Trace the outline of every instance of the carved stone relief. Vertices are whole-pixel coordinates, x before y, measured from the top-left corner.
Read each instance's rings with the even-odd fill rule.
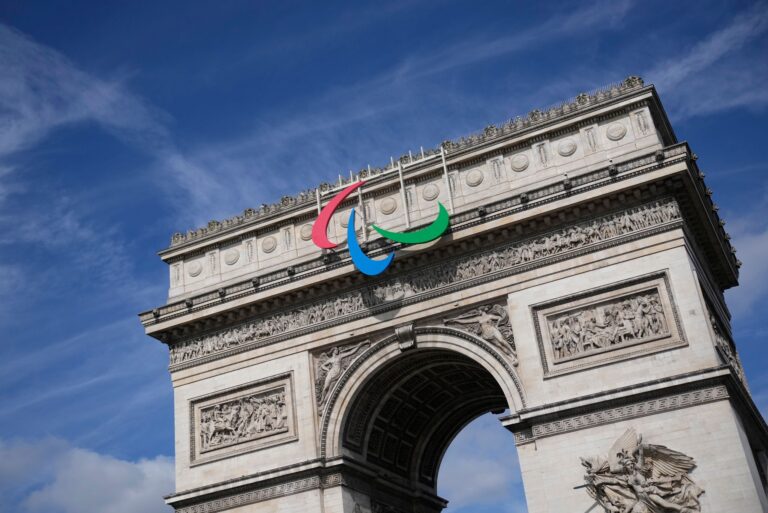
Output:
[[[312,224],[304,224],[300,229],[300,236],[302,240],[307,241],[311,240],[312,236]]]
[[[566,227],[528,239],[514,242],[486,251],[464,256],[399,276],[383,280],[367,286],[256,319],[236,327],[176,344],[171,347],[171,364],[181,363],[270,337],[310,327],[320,328],[321,323],[360,313],[369,312],[371,308],[429,292],[461,282],[473,280],[500,271],[510,269],[622,236],[681,218],[676,204],[673,200],[654,202],[628,210]]]
[[[361,354],[366,348],[370,346],[370,341],[359,342],[361,343],[334,347],[324,352],[319,353],[315,358],[315,385],[316,399],[319,407],[317,412],[321,414],[331,392],[343,373],[349,366],[355,358]]]
[[[483,182],[484,176],[481,170],[475,169],[468,172],[465,180],[468,186],[473,187],[477,187]]]
[[[622,139],[626,134],[627,130],[624,124],[619,122],[614,122],[607,127],[606,132],[606,137],[612,141],[618,141]]]
[[[295,439],[294,417],[290,375],[283,375],[278,377],[242,386],[230,391],[225,391],[193,400],[190,405],[191,419],[191,463],[207,461],[236,453],[248,451],[289,440]]]
[[[224,260],[227,265],[231,266],[237,263],[239,259],[240,255],[238,249],[233,248],[228,250],[224,254]]]
[[[209,275],[211,276],[217,274],[217,264],[218,256],[217,251],[207,252],[209,268]]]
[[[589,127],[584,130],[584,136],[586,140],[586,144],[590,152],[595,152],[598,148],[598,143],[597,138],[594,127]]]
[[[494,346],[510,358],[512,365],[517,366],[518,362],[513,332],[510,324],[510,320],[505,307],[498,304],[484,305],[453,318],[444,319],[444,324],[451,325],[480,337]]]
[[[487,163],[489,163],[494,184],[498,184],[502,182],[506,179],[504,167],[504,161],[502,157],[497,157],[492,159]]]
[[[573,155],[576,151],[577,147],[576,142],[572,139],[565,139],[559,143],[557,148],[558,152],[561,156],[566,157]]]
[[[202,273],[203,267],[200,261],[192,261],[187,266],[187,271],[190,277],[197,277]]]
[[[182,264],[177,263],[172,266],[172,286],[177,286],[181,284],[182,280],[181,274],[181,270]]]
[[[384,198],[380,203],[379,209],[382,214],[389,215],[395,212],[397,208],[397,201],[393,198]]]
[[[599,456],[581,458],[582,464],[586,469],[584,489],[606,513],[697,513],[701,511],[699,497],[705,492],[688,476],[696,467],[694,459],[687,455],[664,446],[645,443],[643,437],[630,428],[611,447],[607,457]]]
[[[665,273],[658,273],[536,305],[532,308],[546,377],[623,359],[684,344]]]
[[[548,152],[546,143],[540,143],[534,147],[538,162],[541,167],[547,167],[549,159],[548,158]]]
[[[554,355],[555,362],[576,358],[613,347],[633,342],[638,342],[669,334],[668,322],[657,290],[648,292],[632,294],[594,305],[553,316],[547,317],[547,327]]]
[[[641,110],[634,113],[635,122],[641,135],[645,136],[649,132],[649,128],[648,122],[645,115],[645,112]]]
[[[710,323],[714,334],[716,347],[723,362],[731,366],[734,370],[742,383],[747,387],[747,382],[742,365],[734,345],[730,338],[722,328],[715,315],[710,311],[708,311]]]
[[[262,250],[266,253],[270,253],[274,251],[277,247],[277,240],[272,236],[267,236],[262,242],[261,247],[262,245]]]
[[[518,154],[513,156],[511,160],[511,166],[513,170],[517,172],[521,172],[528,168],[529,164],[529,158],[524,154]]]
[[[204,452],[287,431],[287,419],[285,389],[280,388],[268,394],[253,394],[204,408],[200,412],[200,451]]]
[[[430,201],[434,200],[439,196],[440,190],[438,186],[434,184],[428,184],[423,188],[422,192],[422,196],[426,201]]]

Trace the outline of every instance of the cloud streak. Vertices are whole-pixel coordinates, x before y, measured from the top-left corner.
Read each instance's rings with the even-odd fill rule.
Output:
[[[728,23],[691,47],[687,52],[673,57],[650,69],[646,74],[665,96],[671,97],[675,106],[677,118],[682,118],[709,114],[740,107],[762,107],[768,104],[768,90],[764,87],[768,76],[768,64],[763,56],[751,53],[735,55],[749,43],[762,36],[768,31],[768,4],[757,2],[753,8],[737,15]]]
[[[16,511],[70,513],[157,513],[173,511],[162,502],[162,497],[174,489],[174,471],[172,459],[166,456],[129,461],[72,446],[61,440],[52,437],[33,441],[0,441],[0,491],[4,497],[3,506],[12,508]]]

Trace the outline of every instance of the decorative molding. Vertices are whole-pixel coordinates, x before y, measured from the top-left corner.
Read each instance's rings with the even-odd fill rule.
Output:
[[[324,489],[342,485],[343,478],[340,472],[321,476],[312,476],[301,479],[289,481],[257,489],[209,500],[192,505],[175,508],[176,513],[216,513],[234,508],[316,489]]]
[[[666,272],[658,272],[533,305],[531,308],[545,379],[555,376],[687,345],[674,303]]]
[[[647,400],[573,416],[548,422],[535,424],[515,432],[516,445],[520,445],[533,442],[537,439],[627,420],[727,399],[729,395],[725,385],[715,386]]]
[[[397,327],[395,330],[395,334],[401,351],[404,351],[416,348],[417,343],[415,333],[415,329],[414,324],[408,324],[408,325]]]
[[[701,511],[700,496],[705,492],[688,476],[696,467],[694,459],[687,455],[664,446],[644,443],[643,437],[630,428],[613,444],[606,457],[600,456],[581,458],[582,464],[586,470],[585,480],[587,494],[608,513],[641,512],[668,513],[697,513]]]
[[[190,465],[196,465],[267,447],[297,439],[295,424],[295,409],[292,388],[292,375],[288,374],[272,377],[193,399],[189,402],[190,420]]]
[[[607,243],[618,242],[622,237],[647,235],[665,226],[670,227],[680,219],[680,211],[675,200],[667,199],[646,204],[624,211],[611,214],[487,250],[459,257],[396,277],[381,280],[373,284],[276,313],[212,334],[173,344],[170,351],[170,362],[172,366],[215,355],[238,351],[279,340],[283,337],[307,333],[421,300],[475,285],[490,279],[495,279],[603,247]]]

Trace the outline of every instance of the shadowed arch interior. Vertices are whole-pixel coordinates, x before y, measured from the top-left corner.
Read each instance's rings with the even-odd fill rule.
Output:
[[[355,398],[344,425],[342,439],[345,448],[359,454],[366,461],[410,481],[417,481],[435,490],[438,467],[443,455],[452,440],[464,426],[478,416],[489,411],[502,411],[508,407],[503,391],[490,373],[480,365],[467,357],[451,351],[432,349],[417,349],[404,353],[381,369],[367,381]]]

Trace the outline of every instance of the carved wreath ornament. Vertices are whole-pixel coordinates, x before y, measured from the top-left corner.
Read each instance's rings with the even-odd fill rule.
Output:
[[[606,513],[700,513],[701,509],[699,498],[704,492],[688,475],[696,466],[693,458],[664,446],[643,443],[643,437],[630,428],[612,445],[607,458],[601,456],[580,458],[587,472],[584,477],[586,484],[576,488],[586,488],[587,492]]]

